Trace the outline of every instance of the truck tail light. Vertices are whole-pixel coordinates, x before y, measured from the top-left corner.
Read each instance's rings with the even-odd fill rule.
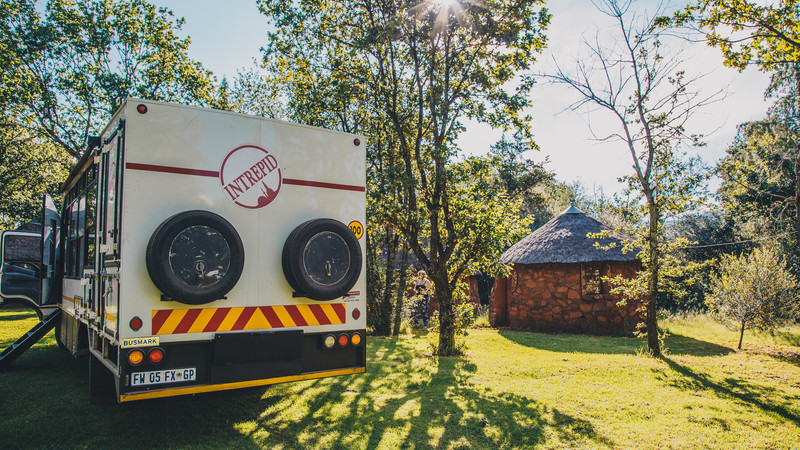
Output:
[[[345,334],[341,334],[338,338],[337,342],[340,347],[344,347],[348,345],[349,341],[349,337]]]
[[[148,354],[148,358],[150,362],[155,364],[159,363],[163,360],[164,356],[164,351],[160,348],[156,347],[156,348],[151,349]]]
[[[336,338],[332,335],[326,335],[324,339],[324,344],[325,348],[329,349],[333,348],[336,343]]]
[[[361,335],[358,333],[354,333],[350,339],[353,346],[357,346],[361,344],[362,340]]]
[[[128,354],[128,361],[132,366],[136,366],[140,364],[144,361],[144,352],[139,349],[133,349]]]

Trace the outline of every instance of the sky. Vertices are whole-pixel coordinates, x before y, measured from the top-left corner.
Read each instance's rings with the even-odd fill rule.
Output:
[[[558,181],[569,182],[580,181],[590,193],[601,191],[608,195],[621,191],[623,186],[616,179],[631,172],[631,158],[625,146],[619,142],[599,142],[592,134],[589,123],[597,136],[613,132],[615,123],[603,112],[582,110],[574,111],[569,108],[579,98],[566,87],[542,82],[534,87],[532,109],[534,138],[541,150],[526,152],[525,156],[538,162],[549,159],[546,168],[554,172]],[[181,34],[191,38],[189,55],[214,73],[218,79],[234,77],[238,69],[252,68],[261,54],[260,50],[266,41],[267,20],[258,10],[254,0],[155,0],[155,4],[170,8],[176,16],[186,19]],[[698,92],[711,94],[721,89],[725,91],[724,99],[701,110],[692,121],[690,132],[703,134],[707,145],[695,152],[711,167],[725,154],[725,150],[735,137],[737,124],[765,117],[768,106],[763,97],[769,76],[751,68],[742,73],[723,66],[720,51],[701,43],[693,44],[681,41],[688,59],[683,67],[689,76],[703,75],[697,86]],[[546,5],[553,17],[548,30],[548,47],[537,59],[533,73],[546,73],[552,70],[554,60],[568,69],[580,54],[583,39],[611,36],[613,25],[609,18],[597,11],[590,0],[552,0]],[[479,123],[468,122],[466,131],[458,142],[468,154],[483,154],[501,137],[502,133]],[[653,12],[660,2],[653,0],[638,0],[632,7],[639,13]],[[667,6],[679,7],[683,2],[672,1]]]

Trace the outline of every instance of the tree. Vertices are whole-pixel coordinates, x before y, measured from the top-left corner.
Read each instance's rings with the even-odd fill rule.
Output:
[[[239,70],[231,83],[224,77],[220,84],[217,102],[217,107],[239,113],[279,119],[286,117],[286,111],[279,98],[280,90],[268,75],[262,74],[256,67],[246,70]]]
[[[547,208],[548,198],[545,188],[555,183],[554,174],[543,167],[550,161],[546,158],[541,164],[523,157],[523,153],[531,149],[530,144],[518,136],[511,142],[504,137],[491,148],[490,154],[497,156],[497,171],[496,184],[505,191],[509,198],[513,200],[520,200],[522,204],[521,214],[525,217],[535,217],[534,227],[541,225],[548,220]]]
[[[62,180],[66,178],[69,167],[69,157],[63,149],[49,142],[38,142],[31,138],[23,128],[12,124],[0,125],[0,227],[8,229],[15,227],[26,221],[40,220],[43,194],[48,193],[52,194],[56,193]]]
[[[649,351],[656,356],[660,354],[657,323],[658,297],[662,282],[660,277],[669,266],[673,244],[664,239],[664,222],[666,218],[686,210],[690,205],[705,176],[697,170],[697,161],[688,158],[680,149],[682,144],[700,145],[699,136],[688,135],[685,126],[693,112],[713,99],[701,97],[689,89],[692,82],[680,68],[681,60],[666,55],[662,43],[663,31],[654,27],[654,20],[643,19],[629,12],[631,1],[607,0],[596,6],[614,20],[618,33],[615,47],[604,47],[598,41],[593,44],[585,43],[592,57],[577,60],[574,73],[568,73],[559,66],[549,80],[569,86],[582,97],[573,107],[577,109],[586,105],[605,111],[617,120],[619,129],[602,139],[620,141],[629,151],[633,165],[633,174],[624,178],[628,185],[628,193],[641,198],[640,209],[641,217],[647,217],[647,224],[630,231],[635,239],[630,242],[631,249],[638,249],[643,268],[636,279],[621,286],[629,297],[642,298],[646,308],[646,326]]]
[[[797,302],[794,290],[797,285],[796,279],[786,269],[785,261],[776,250],[768,247],[761,247],[754,250],[751,254],[738,256],[726,255],[721,258],[719,275],[712,278],[711,285],[712,292],[708,297],[709,308],[724,322],[739,329],[739,340],[737,348],[741,349],[745,329],[756,328],[762,330],[774,329],[792,318],[792,312]]]
[[[742,240],[737,231],[736,222],[723,211],[711,211],[705,210],[688,212],[676,218],[666,228],[670,240],[687,242],[690,244],[676,249],[675,256],[682,267],[695,266],[697,270],[688,271],[669,281],[678,286],[681,295],[675,295],[674,290],[663,297],[659,306],[670,312],[696,312],[706,310],[706,297],[710,284],[710,277],[717,272],[717,262],[722,255],[737,254],[753,249],[753,244]]]
[[[204,105],[213,104],[214,88],[212,74],[187,56],[189,39],[179,39],[176,33],[183,23],[183,19],[175,19],[169,10],[151,5],[144,0],[52,0],[47,3],[43,16],[37,13],[34,0],[0,0],[0,46],[4,71],[0,92],[0,100],[5,118],[13,117],[17,124],[25,128],[31,137],[45,139],[59,146],[74,158],[81,157],[88,135],[96,133],[128,96]]]
[[[759,239],[765,236],[775,236],[782,245],[790,263],[793,273],[800,274],[800,250],[797,245],[800,234],[800,181],[800,95],[800,75],[798,62],[778,66],[773,73],[765,96],[775,99],[767,118],[739,125],[738,135],[717,167],[723,181],[717,192],[729,216],[740,224],[739,233],[746,239]]]
[[[725,156],[718,165],[718,172],[723,180],[717,192],[728,216],[739,224],[737,233],[745,239],[757,239],[767,236],[779,238],[795,266],[798,262],[797,235],[800,224],[798,217],[797,199],[800,192],[800,184],[796,181],[800,173],[800,154],[797,136],[777,117],[740,125],[736,139],[729,147]]]
[[[544,46],[543,30],[550,18],[545,9],[540,9],[541,0],[506,0],[437,2],[433,1],[355,1],[332,3],[311,1],[263,0],[258,3],[274,27],[264,56],[273,72],[294,73],[288,84],[298,91],[335,89],[335,95],[302,97],[322,100],[317,109],[329,115],[338,114],[340,103],[351,108],[368,108],[369,114],[357,117],[375,117],[385,133],[381,139],[393,183],[384,183],[390,178],[374,180],[378,191],[390,193],[393,202],[384,208],[385,224],[400,233],[433,282],[439,302],[441,331],[437,351],[438,355],[456,354],[454,326],[455,312],[453,299],[458,281],[478,261],[498,250],[492,247],[503,236],[497,235],[513,217],[497,215],[479,202],[467,204],[456,185],[464,169],[451,167],[458,152],[456,143],[464,118],[473,118],[507,130],[520,130],[529,140],[529,131],[524,114],[531,82],[523,81],[511,92],[508,84],[519,71],[530,68],[535,53]],[[336,83],[320,84],[306,74],[319,74]],[[371,101],[358,102],[366,92]],[[503,206],[495,201],[485,204]]]
[[[800,62],[800,2],[796,0],[779,0],[777,4],[742,0],[698,0],[675,13],[672,17],[660,17],[656,23],[661,26],[672,24],[693,26],[704,34],[709,45],[720,48],[725,58],[725,65],[742,70],[752,64],[758,65],[762,70],[770,71],[786,63]]]

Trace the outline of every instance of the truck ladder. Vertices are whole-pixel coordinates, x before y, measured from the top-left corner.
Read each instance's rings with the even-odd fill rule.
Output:
[[[57,309],[47,316],[21,337],[9,347],[4,350],[0,354],[0,371],[17,358],[43,337],[58,324],[61,316],[61,309]]]

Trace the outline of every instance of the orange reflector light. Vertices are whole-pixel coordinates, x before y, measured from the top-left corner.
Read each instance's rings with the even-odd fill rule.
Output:
[[[338,344],[343,347],[347,345],[349,341],[349,339],[347,335],[345,334],[343,334],[338,337]]]
[[[351,342],[354,346],[358,346],[361,342],[361,338],[360,334],[356,333],[351,337]]]
[[[329,349],[334,347],[336,343],[336,338],[332,335],[326,335],[324,339],[324,346]]]
[[[135,349],[128,353],[128,360],[130,364],[135,366],[140,364],[143,362],[144,358],[144,352],[139,349]]]
[[[158,363],[162,361],[164,356],[164,353],[162,349],[158,348],[154,348],[149,351],[148,356],[150,362],[153,363]]]

